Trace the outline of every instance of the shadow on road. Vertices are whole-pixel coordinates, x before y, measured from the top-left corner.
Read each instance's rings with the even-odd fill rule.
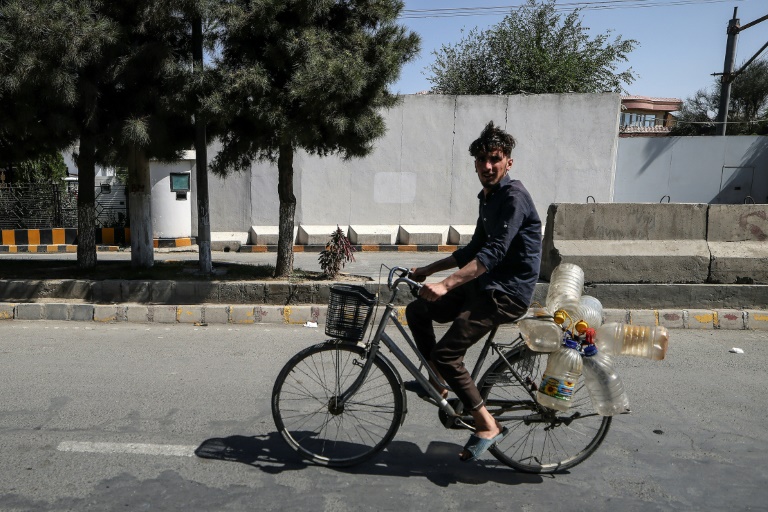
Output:
[[[414,443],[393,440],[386,450],[367,462],[353,467],[331,469],[343,473],[401,477],[422,477],[443,488],[455,483],[482,484],[490,482],[508,485],[533,484],[542,482],[543,476],[517,472],[492,458],[473,463],[464,463],[458,460],[459,445],[442,442],[431,442],[425,453]],[[231,436],[223,438],[212,438],[205,441],[194,451],[199,458],[243,463],[271,474],[304,469],[311,464],[301,459],[285,443],[278,432],[257,436]]]

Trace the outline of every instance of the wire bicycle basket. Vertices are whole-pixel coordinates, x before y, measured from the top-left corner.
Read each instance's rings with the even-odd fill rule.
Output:
[[[326,319],[325,335],[356,342],[362,340],[372,313],[373,307],[376,302],[376,295],[370,292],[362,286],[337,284],[330,287],[330,295]]]

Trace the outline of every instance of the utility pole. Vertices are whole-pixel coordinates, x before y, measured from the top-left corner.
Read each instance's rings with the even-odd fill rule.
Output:
[[[740,26],[740,21],[737,17],[737,13],[738,7],[735,7],[733,17],[729,22],[727,33],[728,35],[724,65],[724,70],[721,76],[721,91],[719,108],[717,118],[716,135],[725,135],[728,115],[731,89],[731,84],[744,70],[748,66],[768,47],[768,42],[755,54],[736,72],[733,71],[737,39],[740,32],[749,28],[768,19],[768,14],[743,26]]]
[[[723,75],[721,77],[721,86],[720,101],[717,119],[716,130],[716,135],[720,136],[726,134],[726,126],[728,114],[730,98],[733,68],[735,59],[736,47],[739,31],[739,25],[740,21],[737,17],[737,13],[738,7],[734,7],[734,12],[733,17],[729,22],[727,32],[728,36],[726,50]]]
[[[197,241],[199,249],[199,266],[202,273],[208,275],[212,273],[211,239],[209,205],[209,197],[207,161],[206,124],[198,106],[195,116],[196,183],[197,189],[198,231]],[[194,73],[201,81],[203,72],[203,47],[202,16],[198,11],[194,16],[192,24],[193,60]]]

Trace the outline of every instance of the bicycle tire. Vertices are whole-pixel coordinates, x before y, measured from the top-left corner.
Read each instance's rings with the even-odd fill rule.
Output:
[[[383,449],[395,435],[404,418],[406,407],[401,378],[388,360],[379,353],[374,360],[369,374],[357,392],[340,408],[333,402],[337,395],[353,383],[361,371],[367,356],[366,349],[353,343],[333,340],[304,349],[289,360],[276,379],[272,394],[272,412],[276,427],[288,445],[302,457],[320,465],[340,467],[358,464],[371,458]]]
[[[603,441],[611,425],[612,417],[606,417],[595,414],[582,375],[575,389],[573,402],[568,412],[559,412],[539,405],[528,392],[532,385],[538,386],[546,365],[546,358],[522,345],[509,350],[504,356],[525,382],[520,382],[503,359],[499,358],[486,372],[478,383],[478,388],[490,413],[511,431],[507,437],[489,451],[501,462],[519,471],[529,473],[555,473],[564,471],[578,465],[592,455]],[[503,414],[511,412],[516,416],[530,412],[525,417],[530,421],[503,419]]]

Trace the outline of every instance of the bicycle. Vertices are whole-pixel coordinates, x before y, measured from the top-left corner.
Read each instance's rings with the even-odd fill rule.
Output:
[[[382,343],[421,385],[438,409],[438,417],[444,428],[472,430],[473,420],[457,398],[444,399],[385,330],[391,322],[395,325],[434,381],[440,382],[397,317],[394,304],[403,282],[415,295],[421,285],[408,277],[408,268],[390,268],[387,285],[392,293],[375,331],[367,343],[361,343],[369,324],[377,296],[360,286],[338,285],[332,286],[325,331],[332,339],[302,350],[288,361],[277,377],[272,393],[272,412],[276,427],[288,445],[302,457],[320,465],[343,467],[364,462],[383,450],[393,438],[407,415],[407,397],[400,374],[380,350]],[[612,417],[597,415],[592,408],[582,377],[576,387],[572,405],[566,413],[546,408],[537,403],[536,392],[547,360],[526,346],[521,334],[508,344],[495,342],[496,327],[488,335],[471,374],[491,414],[512,432],[488,451],[499,461],[519,471],[530,473],[555,473],[574,467],[592,455],[603,441],[611,425]],[[499,356],[477,380],[490,350]]]

